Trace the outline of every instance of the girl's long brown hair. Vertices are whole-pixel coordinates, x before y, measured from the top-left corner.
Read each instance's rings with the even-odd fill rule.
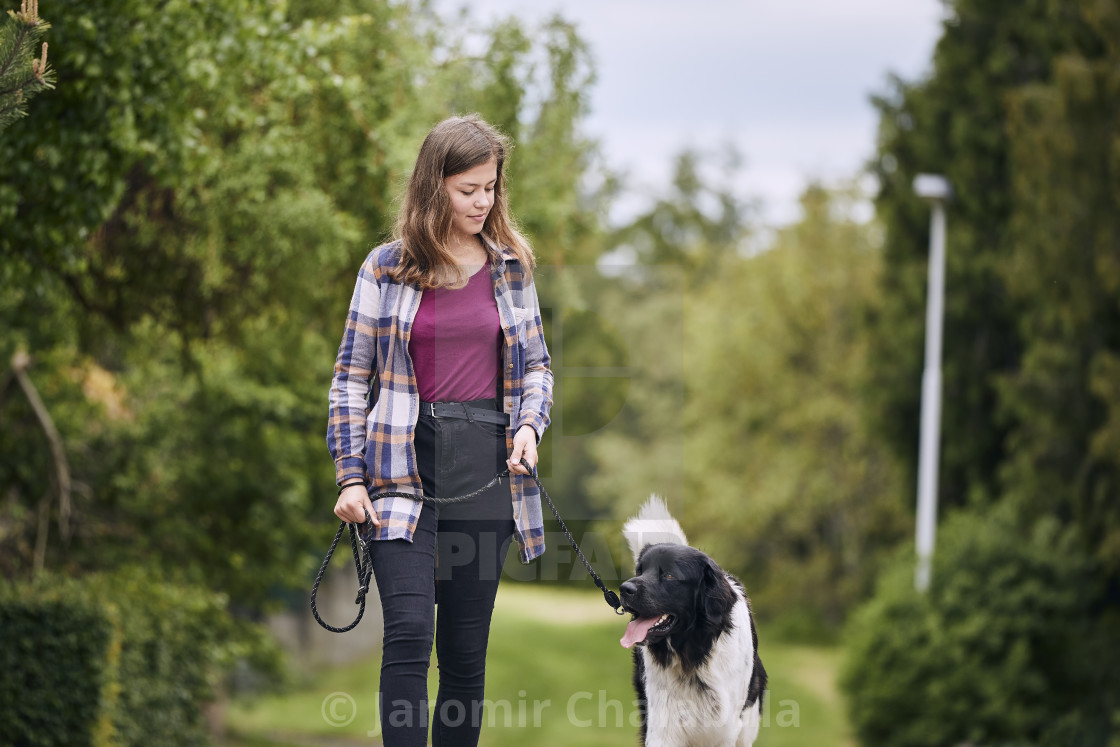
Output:
[[[398,217],[395,234],[402,242],[402,256],[399,264],[391,274],[397,282],[417,284],[424,289],[443,285],[460,286],[467,281],[462,272],[448,272],[448,268],[456,268],[455,261],[448,247],[452,229],[452,208],[443,181],[494,159],[497,165],[497,178],[494,189],[494,203],[480,233],[493,244],[513,250],[528,274],[532,272],[534,261],[531,247],[518,230],[509,212],[503,169],[510,147],[507,139],[479,116],[475,114],[443,120],[429,132],[420,149]]]

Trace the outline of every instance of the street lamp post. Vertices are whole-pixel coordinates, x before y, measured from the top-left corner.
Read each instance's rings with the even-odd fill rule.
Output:
[[[915,576],[915,586],[920,592],[928,589],[931,577],[931,564],[936,531],[941,397],[941,369],[945,271],[945,204],[952,196],[951,185],[942,175],[920,174],[914,180],[913,187],[916,194],[932,204],[927,296],[925,362],[922,380],[922,399],[919,456],[917,524],[916,530],[917,566]]]

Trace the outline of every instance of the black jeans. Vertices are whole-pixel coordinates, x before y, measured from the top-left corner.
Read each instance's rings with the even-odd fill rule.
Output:
[[[427,676],[434,635],[439,672],[439,688],[432,724],[432,744],[436,747],[474,747],[478,742],[483,715],[485,660],[492,612],[503,562],[514,530],[509,482],[505,480],[470,502],[442,505],[424,504],[412,543],[402,540],[377,541],[372,544],[372,556],[385,624],[380,686],[380,716],[385,747],[422,747],[426,744],[428,719]],[[422,415],[417,423],[416,442],[418,466],[425,494],[440,498],[462,495],[478,489],[506,466],[505,427]]]

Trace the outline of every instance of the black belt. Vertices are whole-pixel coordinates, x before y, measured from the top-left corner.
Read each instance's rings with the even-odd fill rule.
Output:
[[[463,402],[426,402],[420,401],[420,413],[439,418],[449,418],[460,419],[509,426],[509,414],[496,410],[479,408]]]

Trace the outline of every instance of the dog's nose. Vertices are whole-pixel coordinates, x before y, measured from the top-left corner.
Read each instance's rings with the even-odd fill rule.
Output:
[[[621,584],[620,589],[621,595],[624,597],[630,597],[637,593],[638,589],[636,584],[631,579]]]

